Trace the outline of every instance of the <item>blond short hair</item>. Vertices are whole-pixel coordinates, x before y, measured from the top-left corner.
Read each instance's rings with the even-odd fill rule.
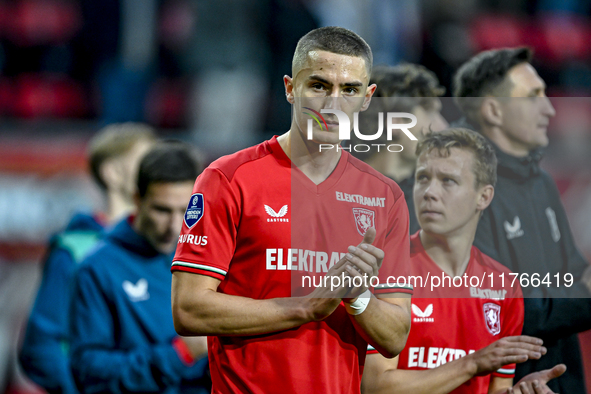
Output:
[[[487,139],[477,132],[463,128],[450,128],[443,131],[429,133],[423,140],[418,143],[416,150],[417,157],[424,153],[428,153],[435,149],[443,157],[448,157],[451,153],[451,148],[455,148],[467,150],[472,152],[474,157],[474,165],[473,169],[476,180],[476,186],[490,185],[495,186],[497,177],[497,158],[493,146]]]
[[[156,141],[156,132],[151,126],[140,123],[127,122],[108,125],[99,131],[90,141],[88,145],[87,152],[89,160],[90,171],[93,178],[103,189],[108,188],[100,173],[100,169],[102,165],[106,160],[123,155],[132,149],[134,145],[140,141]]]

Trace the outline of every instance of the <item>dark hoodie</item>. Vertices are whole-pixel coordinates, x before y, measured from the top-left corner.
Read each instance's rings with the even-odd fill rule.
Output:
[[[523,334],[542,338],[549,352],[539,360],[533,360],[518,365],[515,381],[530,373],[550,368],[559,363],[566,363],[568,370],[563,376],[548,383],[553,392],[586,394],[580,349],[576,333],[591,329],[591,295],[580,279],[588,264],[576,248],[558,190],[551,176],[538,166],[542,152],[532,151],[527,157],[519,158],[508,155],[495,146],[498,162],[498,178],[493,201],[480,219],[474,243],[480,250],[506,266],[513,272],[523,274],[520,278],[531,278],[535,273],[543,283],[522,281],[524,297],[525,315]],[[570,273],[574,281],[571,287],[566,287],[565,276]]]
[[[44,264],[42,279],[33,308],[30,315],[20,354],[20,362],[28,377],[50,393],[56,392],[68,394],[78,393],[70,369],[68,351],[69,309],[73,276],[78,264],[90,248],[98,241],[103,229],[102,225],[91,215],[80,213],[74,216],[64,231],[55,235],[51,240]]]
[[[147,239],[134,230],[129,217],[123,220],[106,233],[104,237],[85,258],[76,272],[70,319],[71,365],[80,390],[85,393],[158,393],[171,394],[187,392],[197,394],[208,392],[207,359],[189,360],[180,348],[179,338],[175,331],[171,314],[171,282],[170,267],[173,255],[160,253],[151,246]]]

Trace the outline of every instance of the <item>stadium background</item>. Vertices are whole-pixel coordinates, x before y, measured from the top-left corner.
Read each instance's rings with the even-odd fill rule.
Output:
[[[195,142],[210,161],[221,155],[260,141],[289,127],[290,109],[283,96],[282,75],[290,74],[291,56],[298,38],[314,27],[336,25],[352,29],[368,40],[374,51],[375,63],[418,62],[435,71],[450,93],[450,79],[457,67],[480,50],[505,46],[531,45],[536,52],[534,65],[548,85],[547,96],[561,98],[554,101],[558,113],[549,126],[550,144],[543,166],[556,178],[578,244],[587,258],[591,259],[591,100],[591,0],[131,0],[0,0],[0,393],[36,393],[41,392],[25,379],[14,360],[19,340],[40,276],[40,262],[49,235],[64,226],[74,210],[100,209],[101,196],[86,174],[85,143],[99,127],[112,122],[145,121],[157,127],[161,136],[176,137]],[[588,380],[591,384],[591,334],[582,335]]]

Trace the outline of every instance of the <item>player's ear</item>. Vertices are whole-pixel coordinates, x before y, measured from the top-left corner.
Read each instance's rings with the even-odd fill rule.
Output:
[[[285,92],[287,100],[290,104],[294,104],[294,94],[293,90],[294,88],[293,84],[293,80],[290,76],[286,75],[284,75],[283,80],[284,80]]]
[[[499,127],[502,126],[503,120],[503,112],[499,101],[493,97],[484,97],[480,109],[480,114],[483,121],[486,124]]]
[[[118,167],[113,158],[105,161],[100,165],[99,172],[101,178],[106,185],[108,190],[110,189],[117,188],[121,183],[122,179],[122,175]]]
[[[491,184],[483,186],[480,187],[478,195],[477,208],[480,211],[484,211],[490,204],[494,196],[494,188]]]
[[[360,111],[364,111],[368,108],[371,101],[371,99],[376,90],[377,86],[376,84],[372,84],[367,87],[367,88],[363,104],[360,110]]]

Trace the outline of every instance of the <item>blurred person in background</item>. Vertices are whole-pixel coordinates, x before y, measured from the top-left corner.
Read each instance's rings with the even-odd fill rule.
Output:
[[[419,228],[414,208],[412,193],[414,185],[414,172],[416,165],[416,157],[415,152],[418,141],[429,131],[439,131],[444,129],[449,125],[441,114],[441,102],[439,97],[445,93],[445,88],[441,86],[435,74],[421,65],[411,64],[403,64],[395,66],[376,66],[372,72],[371,82],[377,85],[376,91],[368,110],[359,114],[359,118],[361,133],[372,134],[378,129],[378,112],[404,112],[414,114],[417,119],[417,124],[408,130],[419,140],[411,140],[399,129],[394,129],[392,141],[387,141],[385,131],[380,139],[373,142],[387,144],[394,143],[402,146],[402,150],[398,152],[391,152],[384,148],[378,150],[374,148],[368,152],[353,154],[367,163],[378,171],[394,180],[400,187],[404,193],[409,210],[410,228],[410,234],[414,234]],[[363,143],[359,138],[354,138],[350,144]],[[401,122],[409,122],[403,118]]]
[[[492,50],[480,53],[461,66],[454,78],[454,95],[460,108],[466,116],[466,125],[480,132],[492,142],[498,158],[498,180],[494,199],[480,221],[474,243],[480,250],[508,267],[511,271],[530,276],[537,274],[542,282],[539,286],[523,286],[525,310],[524,334],[542,338],[548,349],[547,355],[540,360],[531,360],[517,367],[516,379],[534,371],[550,368],[556,364],[563,363],[569,368],[566,374],[548,384],[553,391],[564,393],[586,393],[579,342],[576,334],[591,328],[591,268],[576,247],[556,184],[547,172],[540,168],[541,150],[548,145],[547,128],[550,120],[556,113],[545,93],[546,85],[531,64],[532,52],[528,47]],[[572,287],[564,286],[569,274],[573,277]]]
[[[51,240],[44,263],[42,281],[27,325],[26,332],[20,353],[20,362],[28,377],[49,392],[72,393],[77,392],[70,370],[68,350],[69,305],[70,307],[73,275],[79,263],[89,249],[99,240],[104,226],[114,223],[132,210],[135,180],[140,160],[157,139],[154,130],[146,125],[131,123],[110,125],[99,131],[90,141],[88,147],[89,166],[93,178],[104,192],[106,204],[105,211],[92,215],[80,212],[74,216],[64,231],[54,236]]]
[[[83,261],[76,273],[71,316],[71,364],[74,377],[81,392],[140,393],[178,393],[188,391],[195,393],[207,393],[209,384],[207,372],[206,341],[204,337],[181,338],[175,332],[170,309],[171,287],[170,266],[187,204],[191,196],[194,180],[199,173],[199,167],[189,146],[179,142],[164,142],[158,144],[147,153],[140,163],[137,181],[137,190],[134,196],[135,214],[122,219],[110,230]]]

